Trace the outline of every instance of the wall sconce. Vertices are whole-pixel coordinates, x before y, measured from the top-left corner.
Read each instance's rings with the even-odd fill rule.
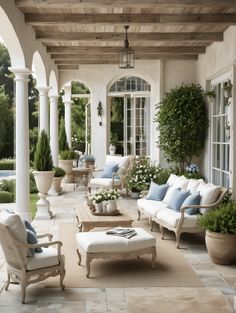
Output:
[[[102,105],[101,101],[99,101],[97,109],[98,116],[99,118],[99,126],[103,125],[102,124]]]

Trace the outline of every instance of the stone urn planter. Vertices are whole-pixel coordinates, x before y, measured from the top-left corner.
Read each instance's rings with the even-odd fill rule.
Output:
[[[226,234],[207,231],[206,232],[206,236],[205,238],[207,249],[211,259],[215,264],[228,265],[236,262],[236,251],[235,247],[236,239],[236,234]]]
[[[61,167],[65,172],[64,182],[67,183],[73,183],[74,181],[74,174],[72,170],[73,166],[73,160],[64,160],[60,159],[59,162],[59,167]]]
[[[38,194],[40,198],[36,204],[37,204],[37,212],[35,218],[36,219],[48,219],[52,218],[52,213],[49,208],[50,208],[50,204],[47,200],[46,197],[50,188],[52,184],[54,173],[54,171],[33,171],[33,173],[35,180],[37,188],[39,192]]]

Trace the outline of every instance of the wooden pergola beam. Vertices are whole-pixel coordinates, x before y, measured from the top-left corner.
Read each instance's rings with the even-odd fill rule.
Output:
[[[69,71],[74,70],[78,70],[79,68],[79,66],[77,65],[58,65],[58,70],[67,70]]]
[[[67,54],[69,55],[63,54],[53,54],[51,55],[52,59],[57,60],[62,60],[65,62],[75,60],[103,60],[117,60],[118,58],[118,54],[119,50],[118,49],[116,53],[108,54]],[[160,54],[161,53],[151,54],[139,54],[135,53],[135,59],[139,60],[143,59],[148,60],[153,60],[166,57],[168,58],[172,57],[175,58],[176,56],[182,58],[186,58],[184,57],[190,58],[191,56],[196,59],[197,55],[198,54],[177,54],[172,53],[172,54],[168,53]]]
[[[236,23],[236,14],[227,13],[217,14],[76,14],[54,13],[25,13],[25,23],[32,25],[42,25],[73,24],[82,25],[86,24],[113,25],[122,25],[126,24],[130,25],[135,24],[133,25],[142,24],[140,25],[149,24],[173,24],[177,23],[184,24],[213,24],[220,24],[231,25]]]
[[[100,1],[92,0],[81,0],[77,1],[73,0],[67,0],[66,2],[62,0],[15,0],[16,6],[21,8],[25,7],[48,8],[63,8],[74,7],[78,8],[95,7],[97,8],[102,7],[138,7],[136,8],[145,7],[170,7],[168,6],[177,7],[201,7],[235,7],[235,1],[233,0],[180,0],[128,0],[120,0],[116,1],[112,0],[104,0]]]
[[[50,53],[52,58],[74,58],[82,54],[87,54],[85,55],[92,54],[96,55],[99,54],[105,54],[103,55],[109,54],[116,53],[123,47],[47,47],[47,52]],[[194,54],[205,53],[205,47],[196,47],[198,46],[192,47],[186,46],[180,47],[139,47],[134,48],[136,54],[144,54],[167,53]]]
[[[71,54],[69,55],[82,53],[91,54],[98,54],[115,53],[124,46],[111,46],[107,47],[91,46],[47,46],[47,52],[53,54]],[[202,46],[144,46],[146,47],[140,46],[135,46],[134,48],[136,53],[205,53],[206,47]]]
[[[168,32],[162,33],[158,32],[154,33],[147,32],[145,33],[129,33],[128,36],[130,43],[133,41],[195,41],[223,41],[223,33],[217,32],[182,32],[184,33],[176,32]],[[124,33],[116,33],[112,32],[100,33],[76,32],[60,32],[36,31],[36,38],[41,41],[77,41],[100,41],[119,41],[124,42]]]
[[[84,56],[83,58],[77,59],[57,59],[55,60],[55,64],[59,65],[64,65],[85,64],[114,64],[118,63],[118,55],[117,55],[112,58],[104,58],[101,56],[97,56],[97,58],[91,58]],[[138,56],[134,58],[137,60],[145,59],[148,60],[171,59],[190,60],[197,60],[198,56],[199,55],[189,54],[191,55],[185,54],[170,54],[172,55],[166,54],[161,54],[150,57],[140,57]]]

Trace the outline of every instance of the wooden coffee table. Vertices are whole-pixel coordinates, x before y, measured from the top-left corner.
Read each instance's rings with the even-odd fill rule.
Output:
[[[115,227],[119,226],[126,227],[132,227],[132,224],[133,220],[127,213],[126,214],[122,208],[118,207],[118,209],[121,213],[120,215],[112,216],[97,216],[92,214],[86,202],[83,203],[75,206],[77,222],[77,226],[78,226],[80,231],[85,232],[90,230],[96,227]]]

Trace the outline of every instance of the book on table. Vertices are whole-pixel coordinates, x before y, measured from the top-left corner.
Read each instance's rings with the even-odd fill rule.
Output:
[[[132,238],[133,236],[137,235],[137,233],[134,229],[130,228],[120,227],[116,227],[111,229],[106,232],[107,235],[112,235],[117,236],[124,237],[128,239]]]

